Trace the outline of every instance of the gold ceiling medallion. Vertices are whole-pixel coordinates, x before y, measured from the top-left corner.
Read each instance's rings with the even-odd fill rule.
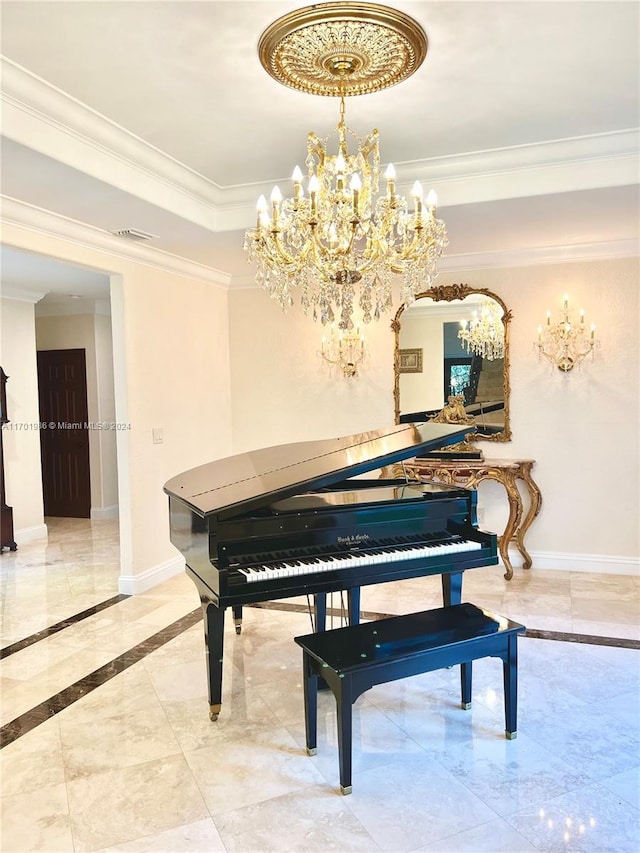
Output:
[[[282,17],[269,26],[260,38],[258,49],[261,62],[269,74],[282,84],[315,95],[348,97],[380,91],[404,80],[417,70],[426,56],[428,45],[427,35],[417,22],[399,11],[374,4],[338,2],[322,4],[295,11]]]
[[[306,177],[298,165],[293,171],[293,196],[285,199],[276,185],[269,203],[263,195],[258,201],[255,227],[246,231],[244,248],[258,268],[256,280],[285,310],[293,304],[293,290],[298,290],[303,310],[324,324],[336,322],[342,332],[353,329],[353,313],[356,300],[366,324],[392,307],[392,278],[401,275],[400,299],[406,306],[435,279],[437,261],[448,242],[445,224],[436,217],[437,198],[432,190],[423,200],[422,184],[414,182],[409,201],[397,191],[395,169],[391,162],[384,173],[385,186],[380,188],[379,134],[376,128],[362,139],[345,124],[345,97],[379,91],[403,81],[417,70],[427,54],[428,39],[419,24],[401,12],[372,3],[324,3],[293,12],[272,23],[259,38],[259,58],[267,72],[283,85],[309,94],[340,97],[340,118],[334,133],[323,139],[311,131],[307,137]]]

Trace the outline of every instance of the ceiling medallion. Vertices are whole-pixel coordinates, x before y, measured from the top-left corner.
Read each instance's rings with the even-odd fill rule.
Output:
[[[321,4],[298,10],[283,16],[268,27],[261,36],[258,48],[260,61],[269,74],[282,84],[315,95],[348,97],[380,91],[406,79],[419,68],[427,53],[428,41],[424,31],[416,21],[397,10],[370,3],[335,2]]]
[[[381,192],[378,131],[374,129],[363,140],[345,124],[345,97],[379,91],[406,79],[420,66],[427,52],[427,38],[420,25],[399,11],[370,3],[325,3],[287,14],[268,27],[259,40],[259,57],[265,69],[280,83],[306,93],[340,97],[340,119],[334,133],[323,140],[311,131],[307,138],[306,179],[298,165],[293,169],[293,196],[285,199],[276,185],[269,204],[263,195],[258,199],[256,226],[246,231],[244,248],[257,267],[256,281],[285,309],[293,304],[293,290],[298,290],[303,310],[324,324],[336,322],[341,331],[352,330],[356,293],[365,324],[392,308],[392,278],[401,275],[400,299],[406,306],[435,279],[437,261],[448,242],[445,224],[436,217],[436,196],[432,190],[423,201],[423,187],[416,180],[409,201],[397,191],[395,168],[390,163],[384,173],[385,186]]]

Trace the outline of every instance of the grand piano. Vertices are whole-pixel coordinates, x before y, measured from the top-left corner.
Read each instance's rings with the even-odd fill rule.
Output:
[[[430,575],[441,575],[444,605],[460,603],[463,571],[497,563],[497,537],[477,529],[476,492],[454,487],[363,476],[382,468],[462,440],[469,427],[428,423],[401,425],[340,438],[291,444],[267,448],[214,461],[174,477],[163,486],[169,498],[170,540],[185,558],[186,570],[199,592],[204,619],[210,718],[216,720],[222,706],[224,611],[231,606],[239,634],[243,605],[306,594],[314,596],[315,630],[324,630],[326,614],[326,594],[346,590],[348,619],[354,625],[359,619],[361,586]]]

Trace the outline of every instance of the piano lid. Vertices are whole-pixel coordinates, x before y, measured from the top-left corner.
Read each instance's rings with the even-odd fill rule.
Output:
[[[469,425],[419,424],[401,424],[390,428],[366,432],[339,438],[295,443],[265,448],[221,459],[189,470],[169,480],[164,486],[165,493],[180,500],[201,516],[212,514],[228,518],[266,505],[301,492],[320,489],[348,478],[418,455],[423,452],[460,441],[469,430]]]

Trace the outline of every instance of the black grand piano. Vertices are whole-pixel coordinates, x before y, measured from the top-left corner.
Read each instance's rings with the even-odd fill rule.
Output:
[[[441,574],[445,606],[461,602],[462,574],[466,569],[497,564],[497,536],[478,530],[476,516],[476,492],[460,488],[362,476],[384,467],[461,440],[470,427],[430,424],[406,424],[335,439],[297,443],[267,448],[222,459],[190,470],[168,481],[163,488],[169,498],[171,541],[185,557],[186,571],[199,591],[204,618],[210,712],[211,719],[216,720],[221,709],[224,613],[231,606],[239,634],[243,605],[305,594],[314,596],[316,630],[324,630],[327,592],[346,591],[349,623],[359,622],[361,586],[436,574]]]

